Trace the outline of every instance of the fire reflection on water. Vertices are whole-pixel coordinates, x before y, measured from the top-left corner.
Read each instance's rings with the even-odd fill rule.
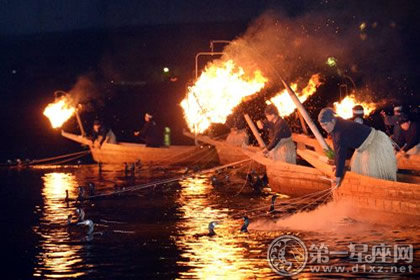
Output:
[[[64,199],[65,195],[65,190],[69,190],[69,197],[76,197],[77,182],[74,175],[70,173],[51,172],[46,174],[42,177],[44,184],[42,191],[43,203],[43,210],[39,225],[34,227],[34,231],[40,236],[40,251],[37,257],[37,264],[34,271],[33,276],[37,277],[70,278],[84,275],[85,273],[77,269],[82,262],[80,251],[84,245],[78,244],[71,244],[70,239],[70,234],[67,230],[66,222],[68,215],[73,214],[73,209],[67,207],[67,203]]]
[[[215,279],[233,279],[268,278],[274,276],[266,264],[266,260],[260,256],[266,251],[266,244],[258,240],[258,236],[250,238],[248,234],[239,231],[243,220],[235,220],[229,216],[229,209],[224,208],[212,207],[211,203],[216,203],[210,193],[215,191],[205,177],[187,178],[180,182],[182,187],[178,201],[180,205],[180,220],[177,225],[178,235],[175,239],[181,258],[177,263],[180,267],[189,267],[188,271],[180,272],[180,278]],[[208,236],[208,225],[212,220],[220,223],[215,227],[216,236]]]

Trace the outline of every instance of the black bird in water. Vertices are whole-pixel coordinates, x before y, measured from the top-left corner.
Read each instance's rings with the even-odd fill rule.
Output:
[[[203,233],[201,234],[197,234],[193,235],[193,237],[198,238],[205,236],[212,236],[216,235],[216,231],[215,233],[214,229],[217,224],[217,222],[213,221],[209,223],[208,228],[208,233],[203,234]]]
[[[241,232],[248,233],[249,220],[250,219],[246,216],[243,217],[244,222],[241,228]]]
[[[266,173],[261,177],[257,174],[256,173],[254,169],[252,172],[247,175],[247,181],[252,188],[253,188],[256,193],[261,193],[262,189],[268,185],[268,178]]]
[[[87,235],[91,235],[94,231],[94,224],[92,220],[88,219],[81,222],[78,222],[77,225],[83,225],[88,227],[88,229],[86,233]]]
[[[271,204],[269,212],[273,212],[275,209],[275,202],[278,196],[277,195],[273,195],[271,199]]]
[[[217,187],[220,186],[220,183],[215,175],[214,175],[209,179],[211,179],[211,183],[213,187]]]
[[[89,182],[88,184],[88,188],[89,194],[90,196],[94,196],[95,194],[95,184],[93,182]]]
[[[213,221],[209,223],[208,228],[209,231],[208,236],[213,236],[217,234],[215,232],[214,229],[217,224],[217,222]]]
[[[76,212],[78,215],[77,222],[81,222],[85,220],[85,213],[83,209],[79,208],[78,209],[77,207]]]
[[[70,200],[68,192],[68,190],[65,190],[66,195],[65,199],[65,203],[66,201],[68,203]]]

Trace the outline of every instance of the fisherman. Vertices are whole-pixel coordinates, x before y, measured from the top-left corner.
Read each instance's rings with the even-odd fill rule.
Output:
[[[357,123],[361,124],[365,124],[364,115],[364,109],[362,105],[357,105],[352,108],[353,117],[350,119]]]
[[[399,116],[398,125],[401,129],[401,131],[398,139],[395,140],[398,145],[399,145],[401,154],[406,154],[411,155],[416,154],[420,154],[420,127],[419,123],[411,120],[407,114],[401,113]]]
[[[116,144],[117,142],[116,137],[112,130],[108,128],[99,120],[95,120],[93,124],[93,129],[92,140],[93,144],[97,143],[99,149],[101,147],[103,143],[107,143]]]
[[[388,116],[382,109],[381,114],[384,120],[385,125],[393,128],[393,131],[391,135],[391,139],[394,141],[399,138],[399,133],[400,135],[401,130],[400,126],[396,123],[398,123],[398,119],[400,115],[403,111],[403,106],[401,105],[396,105],[393,110],[394,114],[395,115],[389,116]]]
[[[261,129],[267,129],[269,133],[270,144],[264,148],[263,153],[270,158],[274,160],[279,160],[294,164],[296,164],[296,152],[295,145],[292,140],[291,135],[291,131],[288,125],[284,119],[280,117],[277,108],[272,104],[268,104],[265,110],[265,114],[267,121],[263,122],[259,121],[257,122],[257,126]]]
[[[396,159],[391,142],[387,135],[381,131],[372,128],[352,121],[346,120],[336,116],[332,108],[323,108],[319,114],[318,120],[324,130],[331,135],[335,153],[335,185],[339,186],[344,176],[345,162],[348,149],[352,148],[356,149],[351,161],[351,171],[360,174],[377,178],[395,181],[396,179],[397,166]]]
[[[135,131],[134,134],[136,136],[140,136],[140,139],[144,141],[146,145],[146,147],[160,147],[163,141],[162,140],[162,136],[154,119],[152,114],[148,113],[145,113],[144,117],[145,123],[143,127],[140,131]]]

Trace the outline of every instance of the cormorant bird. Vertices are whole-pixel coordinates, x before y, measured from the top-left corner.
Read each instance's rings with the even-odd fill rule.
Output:
[[[215,232],[214,229],[217,224],[217,222],[213,221],[209,223],[208,228],[209,231],[208,236],[213,236],[217,234]]]
[[[92,220],[88,219],[81,222],[78,222],[77,225],[83,225],[88,226],[88,229],[86,233],[87,235],[91,235],[94,231],[94,224]]]
[[[211,179],[211,183],[213,187],[216,187],[220,185],[220,182],[218,181],[216,176],[214,175],[209,179]]]
[[[193,237],[197,238],[205,236],[213,236],[217,234],[215,233],[214,229],[217,224],[217,222],[213,221],[209,223],[208,228],[208,233],[202,234],[204,233],[198,234],[194,234]]]
[[[261,177],[257,174],[256,173],[254,169],[252,172],[247,175],[247,180],[250,185],[254,190],[255,192],[260,193],[261,193],[262,189],[268,185],[268,178],[266,173]]]
[[[246,216],[243,217],[244,222],[241,228],[241,232],[243,232],[248,233],[248,229],[247,229],[249,225],[249,218]]]
[[[85,220],[85,213],[83,209],[79,208],[78,209],[77,207],[76,212],[78,215],[77,222],[81,222]]]
[[[95,194],[95,184],[93,182],[89,182],[88,185],[89,196],[94,196]]]
[[[269,212],[273,212],[275,209],[275,202],[278,196],[277,195],[273,195],[271,199],[271,204]]]

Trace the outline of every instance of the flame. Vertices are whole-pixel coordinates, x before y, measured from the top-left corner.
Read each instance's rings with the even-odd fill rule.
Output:
[[[232,60],[208,66],[200,76],[194,85],[188,88],[188,92],[186,97],[181,103],[188,126],[192,132],[201,133],[205,131],[212,123],[224,123],[235,107],[242,102],[244,98],[252,95],[260,91],[264,86],[267,80],[258,69],[253,73],[253,77],[246,75],[242,67],[236,65]]]
[[[284,117],[289,115],[294,112],[296,108],[294,103],[290,97],[286,89],[280,92],[272,98],[266,103],[271,103],[275,105],[279,112],[280,116]],[[296,94],[299,100],[303,103],[308,98],[315,93],[317,89],[322,83],[320,79],[320,74],[315,74],[311,76],[306,87],[298,93],[298,87],[297,83],[292,83],[290,86]]]
[[[69,96],[68,95],[64,95],[59,98],[53,103],[48,104],[43,113],[46,117],[48,117],[50,121],[53,128],[58,128],[62,126],[75,112],[76,108],[71,105],[71,101]]]
[[[349,119],[349,118],[353,117],[352,108],[357,105],[359,105],[363,106],[364,110],[364,116],[368,116],[369,115],[376,109],[376,105],[374,103],[366,102],[357,99],[354,94],[352,94],[347,96],[340,102],[334,102],[334,108],[336,112],[337,115],[345,119]]]

